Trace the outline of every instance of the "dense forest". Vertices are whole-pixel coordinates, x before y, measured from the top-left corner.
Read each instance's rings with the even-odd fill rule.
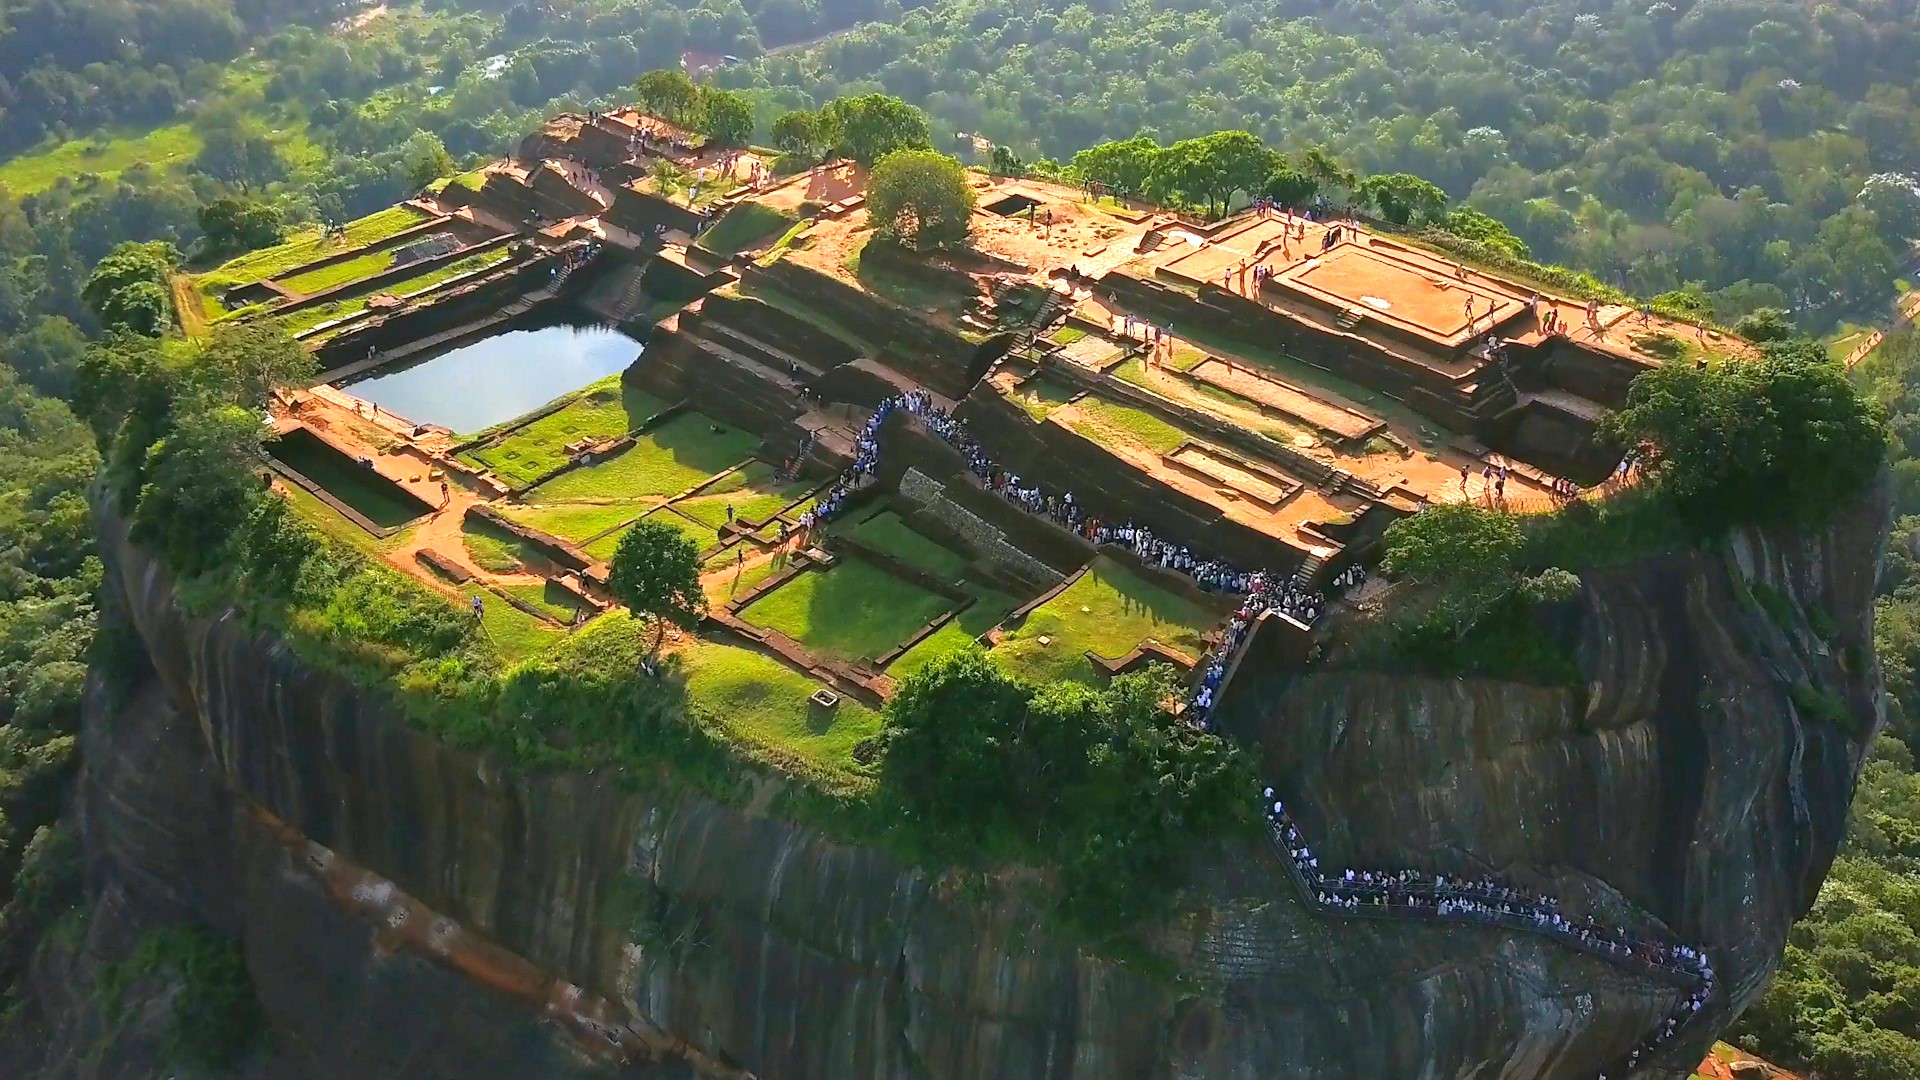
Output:
[[[1814,329],[1853,311],[1872,311],[1891,294],[1920,221],[1913,176],[1920,171],[1920,16],[1911,0],[1850,0],[1816,7],[1773,0],[1577,3],[1570,0],[1380,3],[1369,0],[1191,0],[1079,3],[960,0],[723,73],[723,81],[795,100],[880,88],[926,107],[938,125],[1010,144],[1024,156],[1065,158],[1095,142],[1146,133],[1164,142],[1242,127],[1282,150],[1322,145],[1362,172],[1413,172],[1504,222],[1545,262],[1578,265],[1639,296],[1700,284],[1724,323],[1763,306],[1795,308]]]

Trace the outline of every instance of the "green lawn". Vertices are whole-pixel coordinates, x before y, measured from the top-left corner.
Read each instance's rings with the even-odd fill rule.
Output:
[[[298,293],[311,294],[378,274],[391,268],[398,252],[405,247],[398,245],[309,271],[276,279],[278,283]]]
[[[723,606],[788,567],[790,556],[776,556],[752,565],[738,565],[735,548],[729,548],[718,553],[706,562],[704,573],[711,573],[716,569],[729,571],[706,583],[705,590],[709,603],[715,606]],[[751,544],[744,545],[748,559],[752,559],[757,549]]]
[[[587,605],[551,580],[540,584],[528,583],[503,584],[504,590],[523,602],[528,604],[563,622],[571,622],[577,612],[589,609]]]
[[[733,255],[788,230],[798,223],[795,217],[756,202],[735,203],[697,241],[709,250],[722,255]]]
[[[757,460],[719,479],[696,495],[681,499],[672,505],[680,513],[718,528],[728,521],[727,509],[731,507],[737,520],[759,523],[774,516],[814,486],[806,480],[781,484],[774,481],[775,468]]]
[[[190,124],[173,124],[141,133],[111,137],[99,136],[70,140],[40,152],[26,154],[0,165],[0,184],[16,197],[41,192],[53,187],[60,178],[92,173],[109,179],[137,163],[161,168],[188,165],[201,148],[201,140]]]
[[[663,403],[613,374],[573,393],[567,406],[507,434],[498,441],[460,454],[460,460],[491,470],[511,487],[520,488],[568,461],[566,446],[582,439],[616,437],[628,433],[663,408]]]
[[[225,288],[276,277],[294,270],[307,263],[339,252],[379,242],[428,220],[423,212],[407,206],[393,206],[347,224],[345,239],[327,239],[322,229],[316,227],[297,233],[282,244],[241,255],[200,276],[196,286],[204,296],[214,300]]]
[[[877,657],[906,639],[913,631],[950,606],[947,599],[925,591],[857,559],[843,559],[829,570],[804,572],[741,610],[740,618],[754,625],[776,630],[821,653],[849,660]]]
[[[299,515],[329,537],[377,558],[408,540],[416,530],[411,528],[403,529],[385,538],[376,537],[303,488],[281,479],[276,488]]]
[[[697,551],[704,551],[719,543],[717,528],[689,519],[663,507],[645,515],[641,520],[653,520],[673,527],[694,544]],[[610,561],[627,529],[622,529],[587,545],[584,549],[588,554],[601,561]]]
[[[678,493],[717,473],[746,457],[760,440],[749,432],[718,425],[705,415],[684,412],[640,437],[633,447],[601,463],[568,472],[534,489],[541,502],[611,502]]]
[[[1179,429],[1142,410],[1089,394],[1075,403],[1075,407],[1085,415],[1085,420],[1075,420],[1071,426],[1077,432],[1102,444],[1113,445],[1116,440],[1137,443],[1159,454],[1170,453],[1189,440],[1189,436]]]
[[[837,706],[827,711],[808,700],[821,687],[809,677],[764,654],[745,648],[703,641],[681,655],[689,708],[700,718],[730,737],[750,756],[811,779],[831,791],[850,794],[871,786],[871,775],[852,759],[856,744],[879,733],[881,725],[878,714],[843,695]]]
[[[510,662],[519,662],[539,655],[561,640],[567,632],[521,611],[494,594],[483,589],[469,587],[465,592],[469,605],[473,596],[480,597],[483,607],[482,623],[488,638],[502,657]]]
[[[1019,600],[996,591],[981,589],[976,592],[977,602],[905,652],[887,668],[886,674],[897,680],[903,680],[939,658],[960,650],[973,643],[1019,605]]]
[[[647,509],[645,503],[629,503],[616,504],[498,505],[500,512],[512,520],[529,526],[576,544],[583,544],[607,531],[632,521]]]
[[[387,294],[406,299],[431,290],[454,279],[486,269],[507,261],[511,254],[507,247],[498,248],[468,256],[418,274],[378,286],[368,286],[337,299],[283,317],[288,332],[296,334],[357,313],[365,309],[370,298],[377,295]]]
[[[1223,619],[1224,611],[1212,611],[1149,582],[1116,561],[1099,556],[1071,586],[1028,615],[1020,627],[1006,635],[992,653],[1008,670],[1036,684],[1066,679],[1097,685],[1101,677],[1084,655],[1088,651],[1112,660],[1124,656],[1148,638],[1197,657],[1203,652],[1203,634]],[[1050,640],[1043,646],[1038,639],[1044,636]]]
[[[888,554],[911,566],[943,578],[958,581],[969,560],[963,555],[916,531],[896,513],[889,510],[865,519],[844,529],[845,533],[868,546]]]

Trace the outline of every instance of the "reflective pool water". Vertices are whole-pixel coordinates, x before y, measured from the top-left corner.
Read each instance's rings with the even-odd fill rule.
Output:
[[[414,423],[435,424],[465,435],[507,421],[597,379],[626,369],[644,349],[642,343],[612,327],[556,325],[513,330],[469,343],[404,367],[385,369],[351,384],[350,392]]]

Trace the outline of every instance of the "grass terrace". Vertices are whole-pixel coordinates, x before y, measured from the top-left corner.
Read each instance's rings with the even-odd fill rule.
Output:
[[[727,511],[731,507],[735,520],[757,523],[766,521],[778,514],[816,485],[807,481],[778,483],[775,467],[765,462],[753,461],[713,481],[696,494],[673,502],[672,507],[683,515],[718,529],[729,520]]]
[[[1079,415],[1070,422],[1071,428],[1081,435],[1109,447],[1135,446],[1144,448],[1158,454],[1170,453],[1189,440],[1187,433],[1143,410],[1090,394],[1076,401],[1073,406]]]
[[[872,787],[872,775],[853,760],[855,746],[880,732],[880,715],[847,698],[826,710],[808,700],[821,686],[806,675],[769,656],[753,650],[703,640],[679,655],[689,707],[697,717],[719,730],[751,757],[810,779],[832,792],[851,795]]]
[[[642,435],[631,448],[599,463],[570,471],[531,490],[531,501],[545,505],[561,503],[611,503],[677,494],[743,460],[760,442],[752,433],[722,425],[699,413],[685,411]]]
[[[468,256],[423,272],[375,287],[370,286],[340,299],[311,307],[284,317],[285,324],[289,332],[297,335],[334,321],[344,319],[365,310],[370,297],[386,294],[406,299],[422,294],[463,276],[491,268],[507,261],[512,254],[505,246]]]
[[[644,506],[631,503],[605,504],[562,504],[550,506],[527,506],[501,502],[495,508],[512,520],[576,544],[584,545],[608,532],[628,524],[644,512]]]
[[[665,506],[641,516],[641,520],[650,520],[665,524],[675,529],[693,543],[697,551],[703,552],[719,543],[718,528],[686,517]],[[583,549],[596,559],[604,562],[611,559],[627,529],[623,528],[586,545]]]
[[[747,606],[738,613],[745,622],[782,633],[817,652],[848,660],[871,659],[895,647],[932,618],[949,608],[949,601],[856,558],[846,558],[826,570],[807,570]]]
[[[975,602],[941,627],[906,651],[886,669],[886,674],[896,680],[905,679],[940,658],[967,647],[1000,622],[1020,605],[1020,601],[1011,596],[993,590],[969,586],[969,591],[975,594]]]
[[[1070,400],[1079,390],[1069,384],[1042,376],[1038,376],[1024,381],[1012,392],[1012,400],[1017,404],[1037,423],[1043,421],[1056,408]]]
[[[1135,356],[1110,373],[1121,380],[1186,406],[1215,413],[1221,405],[1233,411],[1224,418],[1289,444],[1300,437],[1317,438],[1313,432],[1302,426],[1285,422],[1268,414],[1259,403],[1228,390],[1205,383],[1146,368],[1141,358]]]
[[[241,255],[197,277],[195,284],[210,320],[227,312],[219,298],[226,289],[272,278],[294,271],[308,263],[340,252],[385,240],[430,219],[427,214],[410,206],[400,205],[377,212],[347,224],[345,239],[327,239],[323,229],[313,228],[297,234],[282,244]]]
[[[536,657],[546,652],[566,636],[568,632],[520,610],[500,597],[486,590],[471,587],[464,591],[469,603],[474,596],[479,597],[483,606],[481,624],[489,641],[506,662],[515,663]]]
[[[1152,583],[1124,565],[1103,556],[1096,558],[1072,584],[1028,615],[1021,625],[1003,637],[991,654],[1011,672],[1036,684],[1066,679],[1099,686],[1105,678],[1086,658],[1087,651],[1110,660],[1124,656],[1149,638],[1198,658],[1204,651],[1203,635],[1225,617],[1225,609],[1211,609]]]
[[[269,444],[270,455],[324,489],[335,498],[383,529],[403,525],[429,512],[434,507],[401,485],[356,462],[352,458],[303,428],[297,428]]]
[[[529,565],[538,565],[546,561],[541,555],[513,534],[481,521],[465,519],[461,528],[463,546],[474,564],[491,573],[504,574],[525,572]]]
[[[460,454],[459,459],[477,468],[490,469],[511,487],[522,488],[567,462],[566,446],[584,439],[617,437],[634,430],[665,407],[664,403],[613,375],[591,384],[562,399],[567,403],[555,411],[515,429],[505,424],[495,440]]]
[[[592,608],[553,581],[537,582],[516,582],[500,586],[516,599],[531,606],[564,623],[570,623],[580,612],[590,612]]]
[[[959,580],[969,560],[964,556],[919,533],[893,511],[885,510],[837,530],[870,547],[886,553],[915,568],[943,578]]]

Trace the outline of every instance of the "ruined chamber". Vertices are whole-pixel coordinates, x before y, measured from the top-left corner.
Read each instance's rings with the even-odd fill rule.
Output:
[[[1260,845],[1196,852],[1186,913],[1121,963],[1062,944],[1015,885],[937,877],[760,814],[632,776],[510,774],[480,754],[425,738],[385,702],[305,663],[229,614],[186,614],[162,571],[107,521],[108,612],[137,655],[95,676],[86,723],[80,817],[94,914],[81,941],[46,941],[29,980],[33,1036],[0,1045],[10,1076],[157,1076],[137,1054],[86,1055],[74,1044],[101,1033],[82,993],[88,960],[144,926],[190,918],[239,939],[277,1039],[260,1076],[754,1076],[772,1080],[1271,1080],[1275,1077],[1584,1080],[1669,1013],[1680,991],[1538,937],[1492,929],[1328,917],[1304,905],[1282,863]],[[1758,992],[1833,857],[1881,690],[1871,648],[1872,586],[1886,530],[1883,491],[1817,535],[1742,532],[1711,548],[1584,574],[1580,597],[1555,615],[1587,679],[1579,689],[1284,667],[1255,646],[1225,700],[1224,715],[1335,862],[1459,873],[1490,871],[1559,891],[1570,905],[1661,928],[1709,950],[1722,985],[1708,1018],[1640,1076],[1686,1077],[1715,1032]],[[1812,697],[1841,704],[1853,726],[1807,715]]]

